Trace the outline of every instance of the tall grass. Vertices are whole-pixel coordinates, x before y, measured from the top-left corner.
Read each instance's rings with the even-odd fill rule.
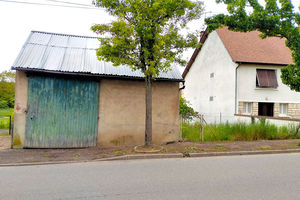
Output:
[[[300,124],[297,126],[293,125],[287,126],[283,126],[279,127],[275,125],[267,123],[263,118],[260,122],[255,124],[237,123],[229,124],[231,123],[220,124],[216,124],[206,125],[203,127],[204,141],[243,141],[266,140],[291,139],[300,139]],[[183,139],[185,140],[197,142],[197,141],[201,141],[200,138],[201,127],[200,123],[193,123],[191,124],[187,123],[183,123],[182,134]]]
[[[15,110],[11,109],[0,109],[0,129],[8,129],[9,127],[9,116],[12,116],[12,122],[14,117],[13,112]]]

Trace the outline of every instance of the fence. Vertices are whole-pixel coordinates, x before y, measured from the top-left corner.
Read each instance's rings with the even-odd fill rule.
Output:
[[[208,132],[210,132],[210,134],[215,135],[214,130],[207,126],[208,124],[205,119],[204,115],[198,114],[194,114],[196,115],[181,115],[180,118],[181,119],[180,126],[180,137],[182,141],[184,138],[184,137],[183,133],[185,129],[194,129],[196,133],[197,132],[199,131],[199,134],[195,134],[194,136],[196,137],[199,136],[199,138],[194,138],[194,140],[196,140],[200,139],[200,141],[204,142],[204,128],[205,126],[209,128]]]
[[[197,115],[185,115],[181,116],[180,131],[180,135],[182,140],[186,140],[194,142],[215,141],[237,141],[241,140],[246,141],[270,139],[300,139],[300,121],[298,120],[269,119],[264,117],[251,116],[233,116],[219,115],[219,120],[211,120],[208,122],[207,118],[210,119],[216,119],[216,116],[210,115],[199,114]]]

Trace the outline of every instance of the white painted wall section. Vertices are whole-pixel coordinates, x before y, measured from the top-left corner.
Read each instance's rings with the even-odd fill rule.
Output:
[[[288,86],[283,84],[280,77],[281,75],[280,66],[274,65],[268,65],[246,64],[242,64],[237,68],[238,91],[238,101],[247,102],[263,102],[286,103],[300,103],[300,92],[296,92],[291,90]],[[277,89],[271,88],[256,88],[256,69],[272,69],[276,70],[276,74],[278,85]]]
[[[233,61],[217,33],[214,30],[208,37],[185,78],[185,83],[186,87],[184,90],[184,97],[191,103],[193,108],[200,113],[205,115],[206,120],[210,122],[218,121],[221,112],[222,114],[222,118],[225,122],[227,117],[232,119],[235,113],[235,71],[237,64]],[[210,76],[213,72],[213,77]],[[212,102],[210,98],[213,98]]]

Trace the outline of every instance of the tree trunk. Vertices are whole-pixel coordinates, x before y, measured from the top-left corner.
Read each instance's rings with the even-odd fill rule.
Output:
[[[145,77],[146,87],[146,92],[145,96],[146,106],[146,112],[145,129],[145,145],[151,145],[152,143],[152,77],[148,75]]]

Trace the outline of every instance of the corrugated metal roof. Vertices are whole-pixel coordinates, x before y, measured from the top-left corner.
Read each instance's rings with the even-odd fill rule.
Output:
[[[138,71],[132,71],[129,66],[120,66],[116,67],[110,62],[99,61],[96,56],[96,48],[98,48],[100,43],[96,37],[92,37],[50,33],[36,31],[32,31],[12,67],[12,69],[20,69],[28,71],[38,71],[76,73],[109,76],[115,76],[139,78],[143,78],[144,76],[142,72]],[[157,79],[168,79],[182,81],[182,77],[176,66],[174,66],[171,71],[161,74]]]

